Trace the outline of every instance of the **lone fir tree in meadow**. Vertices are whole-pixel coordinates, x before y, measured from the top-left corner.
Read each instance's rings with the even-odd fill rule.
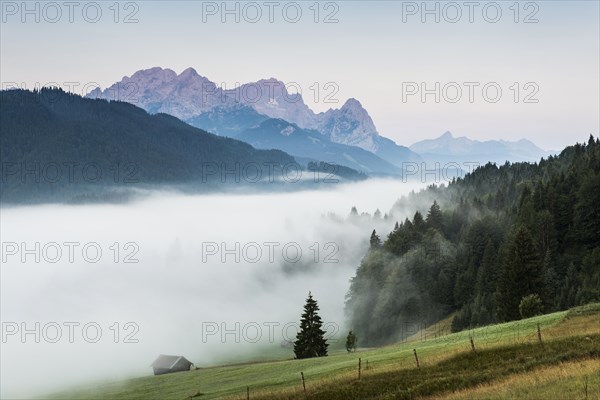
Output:
[[[327,356],[327,349],[328,345],[325,338],[325,332],[322,328],[322,321],[318,313],[319,308],[316,300],[314,300],[310,291],[301,317],[300,330],[294,343],[294,352],[297,359],[311,358],[316,357]]]
[[[356,346],[357,340],[356,336],[353,331],[350,331],[347,337],[345,347],[348,352],[356,351]]]

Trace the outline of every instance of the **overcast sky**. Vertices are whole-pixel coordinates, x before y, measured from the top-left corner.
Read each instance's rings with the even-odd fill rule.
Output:
[[[25,13],[21,2],[2,1],[0,49],[1,80],[4,86],[14,81],[32,88],[35,83],[99,83],[103,88],[138,70],[157,65],[180,72],[190,66],[213,81],[228,86],[273,77],[287,83],[298,83],[306,102],[316,111],[340,107],[347,98],[356,97],[371,114],[380,133],[404,145],[447,132],[482,140],[528,138],[546,149],[558,149],[599,133],[600,62],[599,1],[550,1],[528,2],[477,2],[472,8],[462,3],[427,2],[431,14],[423,14],[421,2],[374,2],[359,1],[315,2],[228,3],[227,8],[234,11],[223,15],[222,2],[168,2],[156,1],[120,2],[118,16],[112,2],[78,2],[71,11],[64,3],[26,3],[30,13]],[[432,92],[423,99],[421,93],[424,87]]]

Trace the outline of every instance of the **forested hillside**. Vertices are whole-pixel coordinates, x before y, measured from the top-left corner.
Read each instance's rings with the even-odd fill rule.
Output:
[[[11,90],[0,92],[1,109],[0,130],[2,169],[1,191],[3,202],[30,202],[85,198],[93,193],[104,193],[117,187],[137,188],[143,185],[237,183],[244,177],[241,172],[248,164],[257,165],[263,179],[269,179],[266,165],[275,170],[280,166],[295,162],[294,158],[279,150],[258,150],[241,141],[217,136],[191,126],[171,116],[164,114],[149,115],[146,111],[125,102],[88,99],[53,88],[44,88],[40,91]],[[247,174],[254,180],[255,167]]]
[[[374,231],[371,236],[371,247],[352,279],[346,305],[352,328],[356,333],[361,346],[382,344],[401,339],[409,333],[408,326],[431,323],[448,314],[456,312],[452,325],[454,331],[494,322],[520,319],[522,312],[550,312],[600,299],[600,140],[590,137],[589,142],[568,147],[559,155],[533,163],[518,163],[499,166],[488,164],[445,186],[431,186],[426,190],[402,200],[400,206],[406,208],[425,200],[435,199],[425,216],[419,211],[411,218],[400,222],[384,241]],[[537,295],[528,299],[520,311],[523,297]]]

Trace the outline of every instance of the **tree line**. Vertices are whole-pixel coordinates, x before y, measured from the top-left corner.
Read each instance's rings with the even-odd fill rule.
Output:
[[[383,241],[374,230],[370,238],[370,248],[351,281],[346,306],[351,327],[364,345],[379,345],[402,339],[405,335],[403,327],[411,323],[431,323],[453,313],[452,331],[503,321],[510,321],[541,312],[553,312],[600,299],[600,153],[600,141],[591,136],[587,144],[576,144],[538,163],[488,164],[444,186],[433,185],[404,201],[418,201],[435,198],[427,213],[416,212],[413,217],[397,223],[392,232]]]

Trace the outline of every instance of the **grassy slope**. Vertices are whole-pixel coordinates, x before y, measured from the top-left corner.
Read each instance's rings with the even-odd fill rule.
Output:
[[[470,400],[474,399],[505,400],[519,399],[523,400],[544,399],[563,400],[586,399],[586,380],[587,382],[587,399],[600,399],[600,363],[597,358],[567,362],[562,362],[556,365],[540,367],[527,373],[515,374],[497,382],[479,385],[468,389],[427,398],[427,400]]]
[[[600,357],[600,304],[582,311],[560,312],[515,322],[485,327],[450,335],[413,337],[413,341],[375,349],[362,350],[352,354],[336,352],[325,358],[304,360],[287,360],[217,367],[156,377],[151,376],[93,387],[88,386],[80,390],[57,394],[49,398],[74,399],[184,399],[199,392],[205,393],[200,399],[228,398],[245,398],[246,386],[251,387],[251,398],[302,398],[300,379],[300,371],[304,372],[307,382],[308,398],[327,399],[407,398],[428,395],[460,389],[467,390],[474,388],[485,390],[484,384],[502,382],[517,373],[528,373],[545,366]],[[537,342],[536,327],[539,321],[547,348],[542,352]],[[358,357],[362,357],[363,373],[361,381],[357,383],[356,370]],[[421,368],[416,369],[413,354],[413,347],[419,354]],[[469,335],[473,337],[478,351],[474,355],[470,350]],[[367,359],[370,366],[366,370]],[[597,381],[591,379],[590,385]]]

